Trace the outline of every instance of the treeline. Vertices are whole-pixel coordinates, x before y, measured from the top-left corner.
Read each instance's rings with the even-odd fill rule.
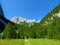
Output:
[[[43,38],[56,39],[60,39],[60,22],[59,24],[60,20],[55,20],[53,23],[47,26],[43,26],[45,25],[39,23],[35,23],[35,25],[31,26],[30,27],[25,24],[26,25],[22,24],[24,25],[18,24],[20,25],[17,24],[13,25],[10,23],[9,22],[2,33],[0,33],[0,39],[18,39],[31,38]],[[57,23],[57,21],[58,21],[58,22]]]

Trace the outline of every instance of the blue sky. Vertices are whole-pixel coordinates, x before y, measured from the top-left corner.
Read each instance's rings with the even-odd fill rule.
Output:
[[[52,10],[58,5],[60,0],[1,0],[2,7],[6,18],[10,20],[11,18],[15,16],[19,16],[29,19],[33,19],[38,20],[43,18],[47,13],[51,12],[51,10]]]

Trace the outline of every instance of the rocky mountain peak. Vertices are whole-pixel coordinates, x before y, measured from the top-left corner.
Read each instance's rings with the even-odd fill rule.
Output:
[[[22,17],[14,16],[11,20],[12,22],[17,23],[23,22],[30,23],[36,22],[36,20],[35,19],[29,20],[31,19],[27,19]]]

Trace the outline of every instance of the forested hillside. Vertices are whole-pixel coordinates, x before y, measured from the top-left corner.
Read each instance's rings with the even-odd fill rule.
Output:
[[[38,23],[33,23],[35,24],[31,26],[27,26],[30,24],[24,23],[21,25],[22,24],[17,24],[13,25],[10,23],[9,22],[2,33],[0,33],[0,38],[4,39],[8,38],[12,39],[11,38],[17,39],[16,38],[18,39],[23,38],[21,39],[28,38],[43,38],[56,39],[60,39],[60,34],[59,36],[60,32],[60,4],[57,6],[49,13]]]

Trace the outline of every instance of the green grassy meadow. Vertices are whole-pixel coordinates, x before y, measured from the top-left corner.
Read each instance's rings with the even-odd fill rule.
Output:
[[[60,41],[59,40],[47,39],[30,39],[24,44],[27,45],[60,45]]]
[[[2,40],[1,38],[0,43],[0,45],[24,45],[24,40],[22,39],[10,39],[12,40],[6,39]]]
[[[60,41],[59,40],[47,39],[26,39],[29,41],[25,41],[24,39],[10,39],[12,40],[6,39],[2,40],[1,38],[0,43],[0,45],[60,45]]]

